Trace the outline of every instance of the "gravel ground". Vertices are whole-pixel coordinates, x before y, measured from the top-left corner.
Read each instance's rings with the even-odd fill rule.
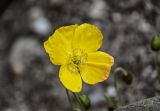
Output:
[[[101,50],[109,53],[115,57],[115,64],[111,72],[110,78],[105,82],[92,86],[84,84],[84,88],[83,93],[88,94],[92,102],[91,111],[107,111],[107,103],[106,103],[103,95],[106,93],[113,97],[117,101],[115,90],[113,86],[113,70],[117,67],[122,67],[130,71],[134,78],[132,84],[129,86],[121,82],[119,85],[122,95],[125,99],[126,104],[134,102],[141,99],[155,96],[160,94],[160,85],[158,81],[156,72],[152,66],[152,52],[150,48],[150,42],[153,36],[160,33],[160,0],[1,0],[0,3],[0,74],[0,111],[69,111],[69,106],[64,88],[62,86],[59,81],[58,74],[59,67],[55,66],[51,64],[48,57],[44,51],[43,47],[43,43],[54,30],[63,25],[89,23],[96,25],[101,29],[104,36],[103,46],[102,46]],[[160,56],[158,56],[158,62],[160,65]]]

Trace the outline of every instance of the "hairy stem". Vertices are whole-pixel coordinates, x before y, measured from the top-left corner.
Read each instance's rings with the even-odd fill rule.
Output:
[[[70,98],[69,91],[66,89],[65,88],[66,92],[70,106],[72,111],[74,111],[74,109],[73,105],[71,101],[71,96]]]
[[[116,72],[121,71],[125,74],[126,74],[126,72],[123,68],[119,68],[115,71],[114,72],[114,87],[115,87],[118,98],[118,101],[119,105],[122,105],[120,106],[124,105],[124,101],[118,87],[118,82],[117,75],[118,73]]]

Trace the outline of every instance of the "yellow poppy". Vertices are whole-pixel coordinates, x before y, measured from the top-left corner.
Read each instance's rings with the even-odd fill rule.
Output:
[[[99,82],[101,82],[108,78],[110,72],[111,66],[112,66],[114,62],[114,58],[105,52],[97,51],[100,47],[102,45],[102,41],[103,37],[100,30],[95,26],[90,24],[85,23],[85,24],[80,25],[76,25],[64,26],[56,30],[53,35],[50,36],[48,40],[44,42],[44,47],[46,51],[49,55],[51,62],[56,65],[61,65],[59,73],[59,76],[60,80],[65,87],[73,92],[80,92],[82,89],[82,80],[86,83],[91,84],[95,84]]]

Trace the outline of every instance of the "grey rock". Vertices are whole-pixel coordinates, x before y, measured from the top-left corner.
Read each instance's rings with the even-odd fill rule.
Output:
[[[147,99],[141,100],[137,102],[127,105],[123,107],[121,107],[115,110],[116,111],[160,111],[160,97],[158,96],[156,97],[155,97]]]

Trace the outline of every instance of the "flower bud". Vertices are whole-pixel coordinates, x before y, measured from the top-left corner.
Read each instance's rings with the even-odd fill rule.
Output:
[[[127,71],[126,75],[123,74],[122,77],[123,81],[127,84],[130,85],[132,82],[133,78],[131,73]]]
[[[132,83],[133,77],[131,73],[123,68],[119,67],[115,69],[115,73],[117,74],[118,73],[123,81],[124,82],[129,85]]]
[[[151,49],[154,51],[159,51],[160,49],[160,36],[155,36],[152,38],[151,45]]]
[[[89,109],[91,104],[90,105],[90,100],[88,96],[84,94],[83,94],[79,96],[81,102],[85,109]]]

